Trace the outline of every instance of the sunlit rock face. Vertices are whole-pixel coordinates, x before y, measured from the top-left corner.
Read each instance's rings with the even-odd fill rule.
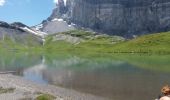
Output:
[[[55,0],[56,4],[56,7],[57,8],[53,9],[53,11],[50,17],[49,16],[46,20],[42,21],[42,23],[33,27],[34,29],[35,27],[38,31],[42,31],[49,34],[53,34],[57,33],[64,32],[72,30],[76,29],[75,28],[75,24],[71,23],[68,12],[69,12],[69,9],[68,9],[70,5],[68,6],[69,3],[68,0]],[[40,26],[42,27],[39,27]]]
[[[60,3],[57,3],[57,5],[56,9],[54,9],[52,16],[48,18],[60,17],[65,18],[65,19],[74,23],[80,26],[90,28],[97,31],[106,33],[111,34],[113,34],[125,36],[141,35],[142,34],[158,32],[163,31],[169,31],[170,29],[170,1],[168,0],[68,0],[66,1],[60,0]]]
[[[57,17],[55,16],[60,17],[67,12],[66,1],[67,0],[63,1],[65,0],[57,0],[56,4],[56,8],[54,10],[52,15],[50,16],[53,17]]]

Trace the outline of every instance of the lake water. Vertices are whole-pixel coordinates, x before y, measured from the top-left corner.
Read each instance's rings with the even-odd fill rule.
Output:
[[[73,55],[66,55],[62,56],[62,54],[58,55],[37,55],[26,53],[19,54],[17,53],[2,53],[0,57],[0,71],[17,71],[16,75],[22,76],[26,79],[36,82],[40,84],[50,84],[69,89],[78,91],[84,93],[92,94],[97,96],[101,96],[108,99],[115,100],[154,100],[157,96],[161,94],[159,89],[166,84],[170,84],[170,55],[135,55],[131,54],[127,55],[115,55],[111,57],[104,56],[102,55],[89,58],[88,57],[84,58]]]

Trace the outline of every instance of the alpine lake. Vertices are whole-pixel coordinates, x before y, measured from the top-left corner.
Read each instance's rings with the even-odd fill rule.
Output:
[[[104,54],[99,54],[94,56],[88,57],[82,57],[78,55],[66,54],[58,53],[60,54],[45,54],[23,53],[19,53],[15,52],[7,53],[0,53],[0,72],[11,71],[15,71],[14,75],[21,76],[28,80],[33,81],[39,84],[49,84],[68,89],[78,91],[78,92],[90,94],[108,99],[115,100],[153,100],[161,95],[160,90],[163,85],[170,84],[170,55],[163,55],[141,54],[114,54],[109,56]]]

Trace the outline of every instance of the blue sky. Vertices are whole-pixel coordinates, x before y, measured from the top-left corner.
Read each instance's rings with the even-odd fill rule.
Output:
[[[38,24],[43,20],[50,16],[52,12],[52,10],[55,6],[55,5],[54,1],[58,1],[56,0],[0,0],[0,21],[5,21],[9,23],[16,22],[21,22],[25,24],[30,26]]]

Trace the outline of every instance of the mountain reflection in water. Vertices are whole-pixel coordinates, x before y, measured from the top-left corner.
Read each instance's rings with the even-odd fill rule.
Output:
[[[157,59],[150,57],[140,57],[141,59],[150,60],[150,63],[144,62],[136,63],[139,61],[134,61],[127,57],[127,61],[125,56],[123,59],[119,58],[115,59],[109,58],[104,58],[100,57],[95,59],[84,59],[76,56],[60,57],[53,58],[42,56],[29,56],[25,56],[21,55],[13,58],[8,58],[8,61],[0,57],[0,64],[1,66],[0,70],[17,70],[18,72],[17,74],[22,76],[27,79],[34,81],[40,84],[51,84],[62,87],[74,90],[85,93],[87,93],[115,100],[124,100],[125,97],[128,100],[144,100],[155,99],[160,93],[160,89],[164,84],[168,84],[170,81],[170,75],[168,72],[164,72],[164,70],[158,71],[159,67],[164,67],[160,66],[166,62],[166,67],[170,65],[166,60],[170,56],[166,56],[166,58],[162,57],[158,58],[160,65],[158,63]],[[147,69],[146,65],[153,67]],[[138,60],[140,59],[135,58]],[[151,65],[158,65],[154,66]],[[147,59],[146,58],[151,58]]]

